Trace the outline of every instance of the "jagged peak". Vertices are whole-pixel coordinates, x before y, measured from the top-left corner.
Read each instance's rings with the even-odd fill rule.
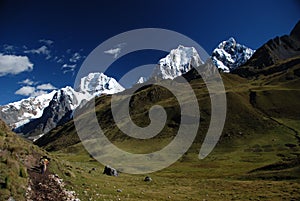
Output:
[[[173,79],[176,77],[180,76],[185,73],[192,69],[192,67],[196,67],[204,63],[201,59],[197,51],[194,47],[188,47],[181,45],[179,45],[176,49],[172,49],[169,54],[165,57],[159,60],[158,64],[150,77],[156,77],[164,79]]]
[[[290,36],[294,37],[295,38],[300,41],[300,20],[299,20],[292,30],[290,34]]]
[[[232,37],[231,37],[227,40],[223,41],[218,45],[216,49],[213,50],[212,57],[213,62],[219,70],[229,73],[232,70],[237,68],[247,62],[251,57],[255,51],[250,48],[247,47],[236,42],[236,40]]]

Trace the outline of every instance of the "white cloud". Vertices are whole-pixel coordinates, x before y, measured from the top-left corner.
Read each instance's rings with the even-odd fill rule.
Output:
[[[48,47],[44,45],[42,46],[41,47],[37,49],[25,50],[24,53],[38,54],[42,54],[47,56],[46,58],[47,60],[51,58],[51,52],[48,48]]]
[[[24,86],[19,89],[15,92],[15,94],[25,96],[29,96],[33,97],[34,96],[38,96],[43,94],[47,94],[49,90],[51,90],[58,89],[51,84],[52,83],[48,83],[46,84],[42,84],[35,87],[36,86]],[[35,83],[29,79],[25,79],[27,80],[22,81],[22,83],[34,84],[38,83],[36,81]]]
[[[71,64],[73,65],[69,64],[64,64],[61,69],[62,69],[64,74],[68,72],[73,72],[76,68],[77,64]]]
[[[42,43],[46,44],[47,45],[51,45],[55,42],[54,41],[47,39],[40,39],[39,42]]]
[[[82,57],[80,54],[81,53],[75,52],[69,60],[71,62],[75,63],[79,61]]]
[[[27,79],[24,80],[19,82],[19,84],[30,85],[34,85],[35,83],[35,82],[27,78]]]
[[[116,58],[117,58],[121,51],[121,48],[120,47],[116,47],[118,48],[111,49],[104,51],[104,53],[113,55],[115,59]]]
[[[37,86],[36,88],[40,90],[51,90],[58,89],[51,84],[52,83],[48,83],[46,84],[42,84]]]
[[[0,77],[8,74],[12,74],[15,75],[25,71],[31,71],[33,68],[33,64],[32,64],[27,56],[6,55],[4,55],[0,53]]]
[[[15,94],[19,95],[28,96],[32,95],[35,91],[35,87],[29,86],[24,86],[22,87],[15,92]]]
[[[108,50],[104,51],[104,53],[114,55],[112,56],[116,59],[119,55],[120,54],[123,47],[126,46],[126,43],[122,43],[115,45],[115,47]]]

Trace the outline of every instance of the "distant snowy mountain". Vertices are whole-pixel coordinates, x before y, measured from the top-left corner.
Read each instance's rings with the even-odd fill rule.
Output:
[[[229,72],[232,70],[237,68],[247,62],[251,57],[255,51],[243,45],[237,43],[234,38],[231,37],[226,41],[221,42],[215,50],[213,51],[212,56],[213,63],[217,66],[217,68],[224,72]]]
[[[152,74],[151,77],[157,77],[163,79],[173,79],[187,72],[193,68],[198,66],[203,63],[195,48],[193,47],[185,47],[181,45],[179,45],[177,49],[173,49],[165,58],[160,59],[160,60],[157,65]]]
[[[76,92],[72,87],[67,86],[67,87],[57,90],[49,104],[44,110],[43,114],[39,118],[33,119],[29,122],[14,130],[18,133],[23,133],[28,139],[35,140],[42,136],[43,134],[48,132],[52,129],[59,125],[61,125],[65,123],[71,119],[73,110],[77,108],[83,101],[89,100],[92,96],[89,94],[84,94],[80,92]]]
[[[55,90],[50,93],[41,95],[36,97],[31,97],[15,102],[2,106],[0,106],[0,118],[6,122],[11,128],[17,128],[27,123],[32,119],[35,119],[41,117],[43,113],[44,108],[46,108],[56,92]]]
[[[102,73],[90,73],[90,74],[82,78],[80,84],[78,92],[84,93],[86,92],[93,96],[104,94],[114,94],[122,91],[125,90],[115,79],[107,76]]]
[[[107,76],[102,73],[91,73],[82,78],[78,90],[75,90],[69,86],[52,92],[48,94],[44,94],[36,97],[31,97],[17,102],[2,106],[0,106],[0,118],[10,125],[15,132],[21,133],[32,139],[36,139],[53,128],[69,120],[74,109],[96,96],[103,94],[114,94],[123,91],[124,89],[115,79]]]
[[[141,84],[146,82],[147,80],[147,78],[145,77],[140,77],[136,83],[137,84]]]
[[[77,90],[74,90],[72,87],[68,86],[57,91],[54,95],[48,106],[44,110],[44,112],[40,118],[33,119],[28,123],[16,129],[17,132],[26,135],[30,139],[35,140],[42,136],[43,134],[48,132],[52,129],[69,121],[72,117],[72,112],[79,106],[84,103],[88,101],[92,98],[104,94],[114,94],[123,91],[124,89],[115,79],[107,76],[102,73],[91,73],[86,76],[82,78],[79,86]]]

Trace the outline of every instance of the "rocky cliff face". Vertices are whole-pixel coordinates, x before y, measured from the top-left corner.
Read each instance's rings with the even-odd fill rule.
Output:
[[[286,35],[279,37],[274,37],[276,38],[270,40],[256,51],[253,55],[251,60],[250,60],[244,65],[250,66],[254,66],[257,68],[261,68],[272,65],[282,60],[296,56],[300,54],[300,21],[299,21],[291,32],[290,35]]]
[[[237,69],[232,72],[240,75],[244,77],[250,77],[254,76],[258,74],[262,74],[266,75],[282,71],[289,68],[289,67],[299,63],[300,57],[300,20],[293,29],[290,34],[291,35],[286,35],[272,39],[258,49],[248,61],[244,65]],[[282,61],[288,60],[287,59],[291,60],[282,65],[278,65]],[[276,67],[272,65],[277,64]]]

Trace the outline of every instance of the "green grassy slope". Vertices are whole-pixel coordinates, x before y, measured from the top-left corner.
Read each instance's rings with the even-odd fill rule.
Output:
[[[39,149],[39,148],[31,144],[16,136],[16,134],[12,133],[5,123],[0,120],[0,200],[7,200],[11,196],[18,200],[25,200],[25,194],[27,187],[28,182],[28,178],[27,169],[25,164],[30,156]]]
[[[227,104],[227,116],[225,126],[220,141],[212,153],[202,161],[198,159],[198,153],[210,121],[210,102],[205,85],[200,78],[191,79],[190,83],[196,93],[201,111],[200,127],[195,142],[189,150],[181,159],[171,166],[158,172],[150,174],[154,181],[149,183],[143,181],[144,175],[132,175],[122,174],[117,178],[112,178],[101,174],[103,167],[88,154],[81,144],[72,121],[55,129],[37,141],[39,145],[50,151],[62,160],[74,175],[68,179],[72,187],[79,192],[79,197],[83,200],[91,199],[96,200],[114,199],[129,200],[238,200],[300,200],[300,194],[300,158],[299,136],[300,128],[300,101],[300,67],[298,63],[282,71],[276,71],[249,79],[245,79],[233,74],[221,74],[226,88]],[[144,126],[149,123],[148,110],[153,104],[159,104],[165,107],[168,115],[167,123],[162,132],[150,140],[137,140],[124,135],[114,124],[110,109],[110,96],[103,96],[96,99],[96,113],[101,126],[112,143],[125,150],[134,153],[147,153],[161,149],[173,139],[180,123],[179,118],[179,108],[176,99],[164,89],[156,86],[149,86],[135,93],[131,101],[132,110],[130,111],[132,119],[137,125]],[[86,129],[94,129],[86,121]],[[122,188],[122,193],[116,190]],[[283,61],[278,65],[284,65]]]
[[[28,188],[30,182],[28,181],[33,179],[30,175],[29,170],[36,167],[41,156],[45,155],[51,158],[50,166],[48,172],[59,174],[62,178],[66,177],[67,170],[65,166],[63,161],[58,160],[56,156],[46,152],[42,149],[28,141],[25,140],[16,134],[12,132],[8,126],[0,119],[0,200],[7,200],[11,197],[15,200],[20,201],[27,200],[26,196],[26,192]]]

